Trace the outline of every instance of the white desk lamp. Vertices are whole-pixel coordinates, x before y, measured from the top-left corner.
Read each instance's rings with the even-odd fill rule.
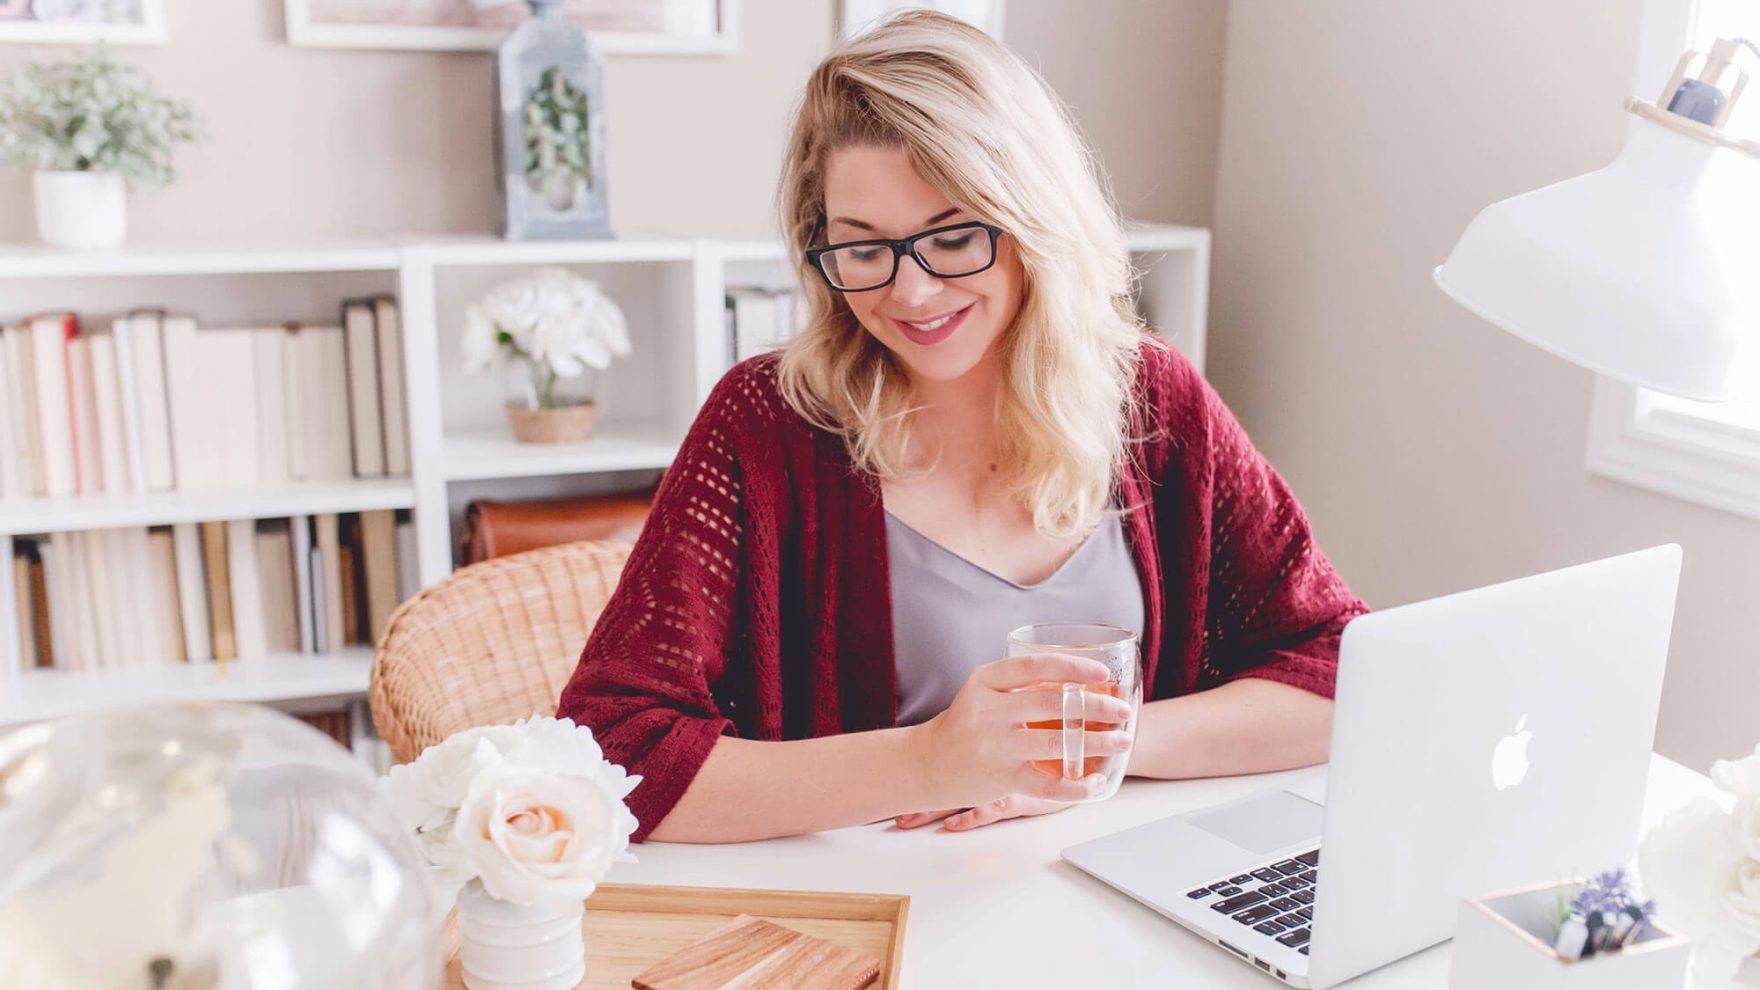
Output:
[[[1750,338],[1760,338],[1760,142],[1733,136],[1722,128],[1746,84],[1747,74],[1732,62],[1741,47],[1760,50],[1744,39],[1719,39],[1708,54],[1690,51],[1682,56],[1656,105],[1630,97],[1628,138],[1619,156],[1604,168],[1493,204],[1476,216],[1433,277],[1440,288],[1462,306],[1518,337],[1596,372],[1661,392],[1704,401],[1727,399],[1737,349]],[[1696,58],[1704,60],[1696,79],[1686,75]],[[1733,73],[1734,83],[1726,89],[1719,83]]]

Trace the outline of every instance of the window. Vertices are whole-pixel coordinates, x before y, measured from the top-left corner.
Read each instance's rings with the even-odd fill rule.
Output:
[[[1760,340],[1737,368],[1737,392],[1724,403],[1697,403],[1602,379],[1596,385],[1587,459],[1589,469],[1609,477],[1729,511],[1760,518]],[[1676,57],[1689,48],[1705,52],[1717,37],[1744,37],[1760,41],[1760,4],[1750,0],[1676,0],[1692,8],[1686,18],[1655,17],[1646,27],[1635,95],[1654,101]],[[1738,62],[1753,77],[1748,91],[1726,125],[1733,133],[1760,137],[1760,59],[1745,51]]]

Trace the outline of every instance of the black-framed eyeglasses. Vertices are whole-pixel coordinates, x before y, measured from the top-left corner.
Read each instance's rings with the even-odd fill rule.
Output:
[[[808,248],[804,256],[834,290],[842,292],[870,291],[892,284],[902,256],[911,256],[928,274],[945,279],[973,276],[993,266],[996,256],[996,242],[1003,229],[981,221],[971,221],[924,230],[905,239],[870,239]],[[816,240],[826,225],[822,217],[809,240]]]

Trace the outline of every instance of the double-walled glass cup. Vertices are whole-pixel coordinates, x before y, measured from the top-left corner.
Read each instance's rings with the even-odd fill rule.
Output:
[[[1105,776],[1105,786],[1088,802],[1103,800],[1115,794],[1125,776],[1129,753],[1089,756],[1085,751],[1085,732],[1123,730],[1135,738],[1141,705],[1143,672],[1137,634],[1125,628],[1098,623],[1053,622],[1028,625],[1012,631],[1008,638],[1008,656],[1048,653],[1067,654],[1097,660],[1105,664],[1111,674],[1105,682],[1084,684],[1075,683],[1034,685],[1036,689],[1059,688],[1062,693],[1062,718],[1028,723],[1029,728],[1062,730],[1063,744],[1062,760],[1033,761],[1041,771],[1077,780],[1098,772]],[[1087,698],[1091,694],[1106,694],[1127,701],[1132,709],[1128,724],[1094,721],[1086,718]]]

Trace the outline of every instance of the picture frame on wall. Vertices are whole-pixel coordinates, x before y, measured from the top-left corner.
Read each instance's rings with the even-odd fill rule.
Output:
[[[1000,40],[1003,29],[1004,0],[840,0],[839,23],[843,38],[851,38],[867,30],[894,11],[906,8],[928,8],[964,20]]]
[[[163,0],[0,0],[0,41],[55,44],[90,44],[100,41],[120,45],[164,44],[166,37]]]
[[[496,4],[491,0],[284,0],[288,43],[308,47],[459,51],[493,51],[530,12],[524,0]],[[737,50],[739,0],[568,0],[564,10],[568,20],[590,36],[597,50],[603,54],[726,55]]]

